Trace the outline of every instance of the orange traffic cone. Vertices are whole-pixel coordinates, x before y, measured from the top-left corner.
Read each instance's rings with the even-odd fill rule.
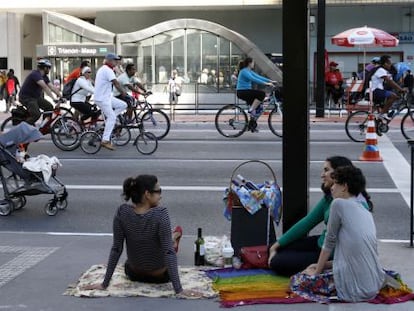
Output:
[[[377,139],[375,122],[373,114],[369,114],[368,119],[368,124],[367,128],[365,144],[363,153],[359,159],[362,161],[383,161],[383,160],[380,155],[379,150],[377,146]]]

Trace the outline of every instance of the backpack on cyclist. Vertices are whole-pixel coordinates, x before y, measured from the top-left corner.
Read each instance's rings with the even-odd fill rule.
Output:
[[[372,77],[376,72],[379,68],[383,68],[380,66],[376,66],[369,71],[365,73],[365,79],[361,91],[362,96],[364,99],[366,91],[369,87],[370,82]]]
[[[72,93],[73,88],[77,80],[77,78],[75,78],[64,84],[63,88],[62,93],[63,98],[70,100],[72,96],[76,93],[82,89],[80,88],[76,91]]]

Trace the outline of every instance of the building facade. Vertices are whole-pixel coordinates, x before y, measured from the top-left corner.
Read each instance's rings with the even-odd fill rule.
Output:
[[[75,17],[83,15],[72,8],[71,15],[49,11],[27,12],[0,12],[0,33],[4,39],[5,44],[0,45],[0,65],[3,69],[14,68],[19,78],[24,78],[33,67],[38,57],[50,57],[54,63],[53,76],[62,78],[84,59],[90,59],[95,70],[100,65],[105,54],[114,51],[123,55],[125,60],[136,63],[142,80],[156,89],[161,89],[172,69],[177,69],[187,83],[188,102],[194,102],[193,94],[203,93],[207,99],[210,94],[232,92],[231,76],[240,59],[248,55],[253,57],[257,62],[259,71],[277,80],[281,80],[281,72],[265,55],[279,55],[282,51],[282,8],[277,5],[260,5],[248,7],[205,8],[201,9],[182,7],[171,10],[147,8],[134,10],[97,9],[86,21]],[[371,58],[385,53],[391,55],[394,62],[403,61],[411,66],[414,56],[414,4],[383,0],[382,4],[367,4],[362,6],[353,4],[330,5],[327,0],[326,19],[326,48],[331,59],[336,61],[345,77],[350,76],[353,71],[359,71]],[[365,25],[382,29],[399,37],[400,45],[394,48],[370,48],[366,50],[366,60],[362,49],[333,46],[329,38],[344,30]],[[311,5],[310,12],[309,39],[310,45],[310,82],[313,86],[316,46],[316,7]],[[296,36],[293,28],[290,35]],[[226,100],[234,100],[230,95]]]

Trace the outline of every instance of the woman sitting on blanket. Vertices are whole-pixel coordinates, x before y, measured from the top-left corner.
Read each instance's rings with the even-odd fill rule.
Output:
[[[321,175],[322,183],[321,188],[324,193],[324,195],[310,212],[293,226],[279,238],[277,242],[272,245],[269,251],[269,267],[275,271],[278,275],[290,276],[303,270],[309,265],[317,261],[325,238],[326,228],[320,235],[306,236],[310,231],[323,221],[327,225],[330,212],[330,206],[333,199],[331,193],[331,188],[333,181],[331,175],[334,170],[341,166],[352,166],[352,162],[348,158],[340,156],[334,156],[326,159],[323,168]],[[363,188],[358,198],[364,206],[364,207],[371,211],[373,206],[369,196]]]
[[[330,296],[336,296],[340,301],[355,302],[373,299],[379,292],[388,279],[380,264],[377,249],[376,229],[372,214],[366,208],[356,197],[365,189],[365,178],[360,169],[352,166],[336,168],[333,174],[334,183],[331,188],[332,195],[334,199],[331,204],[330,213],[325,240],[318,260],[316,264],[312,264],[304,271],[295,275],[291,278],[291,287],[293,292],[307,299],[319,302],[328,302]],[[328,261],[333,251],[334,257],[333,261]]]
[[[140,175],[135,178],[130,177],[125,180],[123,186],[123,196],[127,202],[131,198],[132,204],[123,204],[118,208],[113,221],[113,243],[108,262],[105,278],[101,284],[93,284],[83,289],[104,289],[108,286],[123,250],[124,240],[126,243],[127,259],[125,263],[125,273],[130,280],[151,283],[166,283],[171,281],[177,296],[190,297],[201,296],[196,291],[183,290],[179,278],[176,253],[182,233],[181,227],[177,227],[173,233],[173,240],[171,236],[171,226],[168,211],[165,207],[158,206],[161,198],[161,189],[156,176],[150,175]]]

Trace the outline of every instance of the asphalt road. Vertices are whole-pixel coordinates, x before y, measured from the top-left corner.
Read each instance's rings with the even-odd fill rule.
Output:
[[[121,202],[121,184],[126,177],[144,173],[157,174],[163,189],[163,204],[169,208],[173,225],[180,224],[184,229],[184,236],[180,246],[179,265],[188,265],[192,263],[193,243],[197,227],[202,227],[204,235],[229,235],[230,224],[222,215],[223,205],[222,200],[224,188],[228,186],[235,167],[239,164],[251,159],[262,159],[271,166],[282,186],[282,141],[266,130],[265,125],[259,134],[247,133],[239,138],[231,140],[222,137],[216,132],[212,123],[174,123],[170,135],[161,142],[155,154],[148,156],[140,155],[132,145],[119,148],[114,152],[103,150],[92,156],[84,154],[81,150],[62,152],[53,145],[48,137],[30,146],[30,154],[35,155],[42,154],[58,156],[63,165],[58,171],[57,177],[67,186],[69,194],[67,210],[58,212],[57,216],[47,216],[42,209],[51,195],[40,195],[27,198],[27,207],[6,217],[0,217],[0,235],[3,241],[0,246],[0,309],[13,310],[53,311],[94,310],[198,310],[207,311],[220,309],[216,300],[185,301],[173,299],[133,297],[129,298],[86,299],[61,296],[68,284],[75,282],[78,276],[93,264],[104,263],[108,255],[113,213]],[[389,149],[385,162],[359,162],[363,144],[352,143],[345,135],[342,123],[311,123],[310,141],[310,207],[320,198],[320,172],[324,159],[328,156],[339,154],[347,156],[363,169],[368,181],[368,189],[374,201],[378,238],[385,240],[407,240],[409,236],[409,208],[399,186],[403,175],[393,174],[389,167]],[[345,304],[320,305],[316,304],[272,305],[243,306],[243,310],[364,310],[412,310],[412,302],[395,305]],[[401,244],[380,242],[380,253],[387,266],[397,268],[412,285],[412,252]],[[387,136],[392,142],[392,151],[398,151],[397,166],[406,167],[411,155],[409,148],[396,127]],[[272,172],[257,164],[247,164],[240,169],[243,176],[257,182],[272,178]],[[16,256],[21,256],[40,247],[47,248],[43,251],[55,250],[38,262],[28,255],[24,258],[31,268],[14,265]],[[1,286],[2,274],[15,276]],[[396,267],[395,256],[399,259]]]
[[[262,165],[249,163],[237,171],[247,178],[257,182],[272,178],[274,172],[279,183],[283,186],[282,173],[282,140],[274,136],[262,126],[263,130],[256,134],[248,133],[236,139],[228,139],[221,136],[215,131],[213,124],[205,123],[176,123],[173,127],[169,136],[160,142],[158,151],[149,157],[139,154],[132,145],[120,147],[114,152],[103,150],[92,156],[83,153],[80,149],[70,152],[62,152],[54,146],[48,137],[30,146],[30,153],[34,155],[41,154],[54,155],[59,158],[63,165],[58,171],[57,177],[69,188],[68,209],[51,218],[44,213],[43,208],[50,196],[40,195],[27,198],[28,204],[23,210],[13,212],[10,217],[0,217],[0,225],[3,231],[110,233],[113,213],[122,200],[121,195],[121,184],[126,177],[146,173],[157,175],[163,189],[163,204],[169,208],[172,222],[183,226],[186,235],[196,235],[196,227],[202,227],[205,235],[216,235],[229,234],[230,224],[222,215],[223,207],[222,197],[224,188],[228,186],[235,167],[239,164],[251,159],[265,160],[272,167],[273,173]],[[344,132],[342,123],[311,124],[310,161],[310,206],[320,198],[320,172],[324,159],[328,156],[338,154],[344,155],[356,161],[366,174],[369,188],[375,205],[375,216],[379,239],[409,239],[409,208],[402,198],[391,177],[381,162],[357,162],[362,150],[362,145],[349,141]],[[410,150],[399,132],[393,129],[389,135],[405,158],[410,161]]]

